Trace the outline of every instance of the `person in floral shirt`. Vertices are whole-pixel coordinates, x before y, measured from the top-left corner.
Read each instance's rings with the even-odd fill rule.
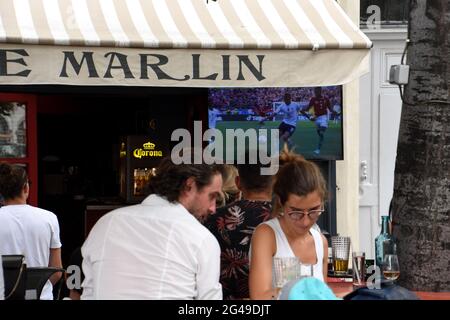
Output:
[[[205,226],[212,232],[219,242],[221,249],[221,270],[220,281],[222,285],[224,299],[244,299],[249,297],[248,281],[249,267],[249,261],[248,257],[252,234],[257,226],[261,223],[271,218],[272,206],[271,202],[272,198],[272,176],[260,175],[261,164],[243,164],[238,166],[238,170],[239,176],[236,177],[236,184],[242,193],[242,199],[229,204],[216,210],[215,214],[210,215],[205,222]]]

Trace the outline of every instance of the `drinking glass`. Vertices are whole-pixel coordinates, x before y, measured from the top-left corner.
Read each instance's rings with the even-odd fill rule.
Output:
[[[313,265],[311,264],[300,263],[300,277],[313,277],[314,273]]]
[[[273,274],[274,278],[273,281],[275,288],[282,288],[288,281],[299,279],[302,275],[302,265],[299,259],[295,257],[274,257],[273,260],[273,270],[274,270]]]
[[[347,274],[348,270],[349,255],[350,249],[350,237],[338,236],[333,236],[331,239],[332,245],[333,265],[334,273],[337,275],[343,275]]]
[[[353,286],[356,287],[361,287],[365,285],[365,252],[353,252],[352,254],[352,258],[353,280]]]
[[[393,254],[386,254],[384,258],[383,265],[383,275],[387,280],[391,280],[394,281],[398,279],[400,274],[400,269],[397,255]]]

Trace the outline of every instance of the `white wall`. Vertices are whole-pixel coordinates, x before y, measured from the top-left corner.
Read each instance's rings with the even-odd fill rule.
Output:
[[[406,29],[380,30],[365,30],[366,35],[372,40],[373,46],[371,53],[371,72],[360,78],[360,91],[359,102],[360,106],[359,153],[360,162],[359,167],[360,172],[359,183],[359,213],[358,222],[360,250],[365,251],[368,258],[373,260],[374,254],[374,240],[380,231],[381,216],[388,213],[389,203],[392,196],[396,153],[401,110],[401,102],[398,87],[388,83],[389,70],[391,65],[400,63],[407,33]]]
[[[359,226],[358,201],[359,195],[358,191],[359,139],[359,81],[356,80],[343,86],[343,93],[344,107],[343,112],[344,116],[343,120],[344,140],[344,161],[336,161],[336,182],[337,186],[336,195],[337,225],[337,232],[341,235],[350,236],[352,240],[352,246],[353,250],[359,250]],[[360,13],[359,8],[359,1],[349,0],[340,0],[338,2],[355,24],[358,25]]]

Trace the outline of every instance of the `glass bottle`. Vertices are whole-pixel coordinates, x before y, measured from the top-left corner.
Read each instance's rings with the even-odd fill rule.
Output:
[[[333,262],[332,247],[328,247],[328,271],[329,273],[333,273],[334,272],[333,269]]]
[[[389,229],[389,216],[382,216],[382,226],[381,233],[376,237],[375,242],[375,262],[378,267],[382,268],[383,261],[386,254],[397,254],[396,247],[395,238],[390,234]]]

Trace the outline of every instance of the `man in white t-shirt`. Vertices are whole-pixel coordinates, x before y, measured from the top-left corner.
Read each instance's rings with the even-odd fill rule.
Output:
[[[220,194],[222,186],[222,166],[199,164],[174,164],[169,157],[162,161],[150,183],[151,194],[140,204],[117,209],[104,216],[96,223],[82,247],[83,262],[82,267],[85,277],[81,299],[130,299],[134,300],[149,299],[176,299],[187,300],[222,299],[222,289],[219,282],[220,268],[220,248],[216,238],[199,222],[215,211],[216,199]]]
[[[4,198],[4,206],[0,208],[0,252],[5,255],[20,254],[24,255],[27,267],[62,267],[61,254],[61,245],[59,233],[59,226],[57,218],[52,212],[28,205],[27,201],[29,194],[29,182],[26,172],[23,167],[2,163],[0,166],[0,192]],[[47,282],[41,294],[40,299],[47,300],[53,300],[52,287],[52,283],[56,283],[61,277],[61,273],[56,273]]]

